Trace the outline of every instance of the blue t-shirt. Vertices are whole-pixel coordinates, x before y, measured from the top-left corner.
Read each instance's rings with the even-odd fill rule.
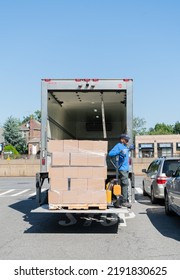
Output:
[[[119,155],[119,170],[122,171],[129,171],[129,148],[125,145],[121,143],[116,144],[111,150],[110,150],[108,154],[110,157],[114,157],[118,155]]]

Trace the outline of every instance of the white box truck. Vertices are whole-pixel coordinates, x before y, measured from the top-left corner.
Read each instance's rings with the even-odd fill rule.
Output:
[[[41,102],[41,140],[40,163],[40,172],[36,174],[36,192],[39,205],[43,204],[41,189],[45,179],[49,179],[49,169],[52,159],[51,154],[48,150],[48,142],[52,140],[64,140],[68,139],[83,140],[103,140],[108,141],[108,151],[119,141],[119,135],[126,132],[130,137],[130,145],[133,140],[132,126],[133,124],[133,79],[97,79],[90,78],[78,79],[42,79]],[[107,157],[107,180],[116,177],[117,173],[115,167]],[[131,162],[130,179],[132,191],[134,187],[134,176]]]

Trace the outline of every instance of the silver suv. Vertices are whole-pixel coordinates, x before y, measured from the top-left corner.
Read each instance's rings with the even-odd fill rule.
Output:
[[[171,176],[167,181],[165,185],[164,193],[165,197],[165,211],[167,215],[171,215],[173,211],[174,212],[180,216],[180,165],[174,174],[174,172],[168,172],[167,176],[168,175]]]
[[[146,174],[144,178],[142,183],[143,185],[143,194],[144,196],[149,195],[151,198],[152,205],[153,204],[157,203],[157,199],[164,199],[164,187],[167,180],[167,176],[166,175],[167,171],[172,170],[170,171],[175,172],[180,164],[180,158],[172,157],[161,157],[163,158],[158,158],[152,162],[149,166],[147,170],[142,168],[142,172]]]

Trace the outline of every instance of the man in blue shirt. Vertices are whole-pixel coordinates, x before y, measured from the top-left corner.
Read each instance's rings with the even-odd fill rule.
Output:
[[[128,200],[128,193],[129,179],[128,181],[129,173],[129,151],[133,149],[133,145],[132,145],[129,147],[127,146],[130,138],[129,136],[125,134],[121,134],[120,137],[120,142],[118,143],[110,150],[108,155],[111,157],[119,156],[119,175],[121,187],[122,188],[123,202],[122,206],[124,206],[128,208],[131,208],[131,205]]]

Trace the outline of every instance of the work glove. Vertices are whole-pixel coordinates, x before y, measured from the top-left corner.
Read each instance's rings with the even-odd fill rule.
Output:
[[[129,151],[136,149],[135,148],[134,144],[131,144],[129,147]]]
[[[126,155],[126,154],[125,150],[121,150],[119,154],[119,158],[121,161],[124,160],[124,159]]]

